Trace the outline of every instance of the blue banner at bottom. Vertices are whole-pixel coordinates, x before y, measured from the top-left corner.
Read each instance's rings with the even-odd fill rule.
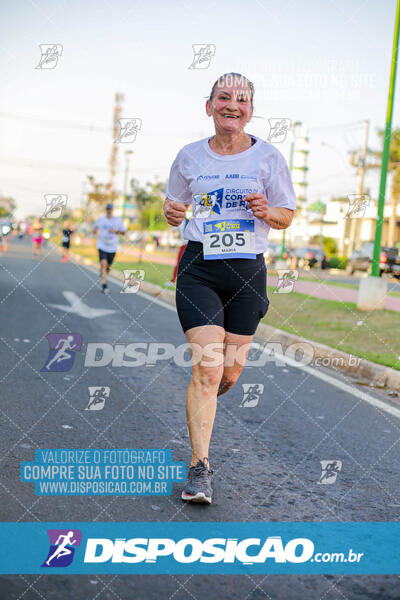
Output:
[[[1,537],[0,552],[0,574],[201,574],[400,574],[400,554],[398,550],[400,535],[400,522],[305,523],[301,522],[193,522],[129,522],[19,523],[3,522],[0,526]]]

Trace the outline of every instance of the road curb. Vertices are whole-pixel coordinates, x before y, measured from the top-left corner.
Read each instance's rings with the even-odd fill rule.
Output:
[[[280,344],[284,352],[295,343],[300,350],[302,344],[312,348],[313,357],[310,366],[322,366],[334,368],[367,379],[374,387],[387,388],[400,392],[400,372],[390,368],[344,352],[314,341],[295,335],[260,322],[255,334],[258,339],[267,342],[276,342]],[[164,289],[157,285],[142,280],[140,284],[140,290],[163,300],[176,307],[175,291]],[[91,267],[95,264],[92,260],[70,252],[71,258]],[[111,275],[119,281],[123,281],[124,277],[122,272],[112,268]]]

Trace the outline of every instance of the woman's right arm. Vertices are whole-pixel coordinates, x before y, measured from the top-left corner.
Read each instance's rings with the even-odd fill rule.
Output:
[[[184,149],[180,150],[171,167],[169,178],[165,191],[166,197],[164,204],[164,214],[168,223],[173,226],[179,226],[183,221],[187,210],[191,204],[192,196],[190,188],[187,181],[182,172],[182,165],[184,158]],[[168,196],[172,196],[176,200],[173,200]]]
[[[185,214],[189,206],[181,202],[172,201],[167,197],[164,202],[164,214],[168,223],[173,226],[179,226],[183,221],[185,217]]]

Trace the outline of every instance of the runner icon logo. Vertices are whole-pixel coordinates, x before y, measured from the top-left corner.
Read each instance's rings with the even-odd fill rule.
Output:
[[[40,44],[39,46],[41,53],[41,57],[38,65],[34,68],[39,69],[53,69],[57,66],[59,57],[62,55],[63,46],[59,44]]]
[[[320,462],[322,471],[321,476],[317,484],[332,484],[336,482],[337,476],[341,470],[342,466],[342,461],[338,460],[321,460]]]
[[[108,399],[110,395],[110,387],[100,386],[96,387],[91,385],[88,389],[90,398],[87,406],[84,410],[102,410],[104,407],[106,399]]]
[[[276,290],[275,288],[274,293],[289,293],[294,290],[294,285],[298,278],[298,270],[289,270],[283,269],[285,270],[277,270],[278,276],[278,280]]]
[[[216,48],[215,44],[193,44],[192,46],[194,53],[193,61],[192,62],[188,69],[206,69],[210,66],[211,58],[215,56]]]
[[[82,538],[82,534],[80,530],[56,529],[46,530],[50,541],[50,547],[47,557],[41,567],[54,567],[56,568],[69,566],[72,562],[75,552],[75,548],[80,546]]]
[[[257,407],[260,397],[263,393],[264,389],[264,384],[242,384],[243,392],[243,398],[238,407]]]
[[[348,194],[349,202],[348,210],[345,216],[346,219],[355,219],[364,218],[366,210],[370,203],[370,199],[369,195]]]
[[[118,121],[120,127],[120,131],[115,143],[132,143],[136,140],[137,132],[142,128],[142,120],[139,118],[120,118]]]
[[[288,132],[291,126],[291,120],[287,118],[273,118],[268,120],[270,129],[267,141],[271,143],[281,143],[285,141]]]
[[[67,195],[63,194],[44,194],[46,205],[44,213],[41,218],[58,219],[62,214],[63,210],[67,204]]]
[[[41,370],[41,372],[65,372],[70,370],[73,365],[76,351],[80,351],[82,343],[82,337],[80,334],[56,333],[46,335],[50,346],[48,358],[45,364]]]
[[[141,281],[143,281],[145,276],[145,270],[123,270],[124,276],[124,280],[123,287],[120,291],[120,293],[136,293],[139,289]]]

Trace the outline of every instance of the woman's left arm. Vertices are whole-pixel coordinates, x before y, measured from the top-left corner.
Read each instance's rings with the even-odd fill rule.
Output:
[[[262,220],[274,229],[285,229],[289,227],[295,214],[295,210],[282,207],[270,207],[267,199],[264,194],[256,193],[251,193],[243,199],[248,202],[248,206],[252,211],[254,216]]]
[[[268,207],[267,217],[263,219],[271,228],[280,230],[288,228],[291,224],[295,214],[295,211],[287,208],[279,207]]]

